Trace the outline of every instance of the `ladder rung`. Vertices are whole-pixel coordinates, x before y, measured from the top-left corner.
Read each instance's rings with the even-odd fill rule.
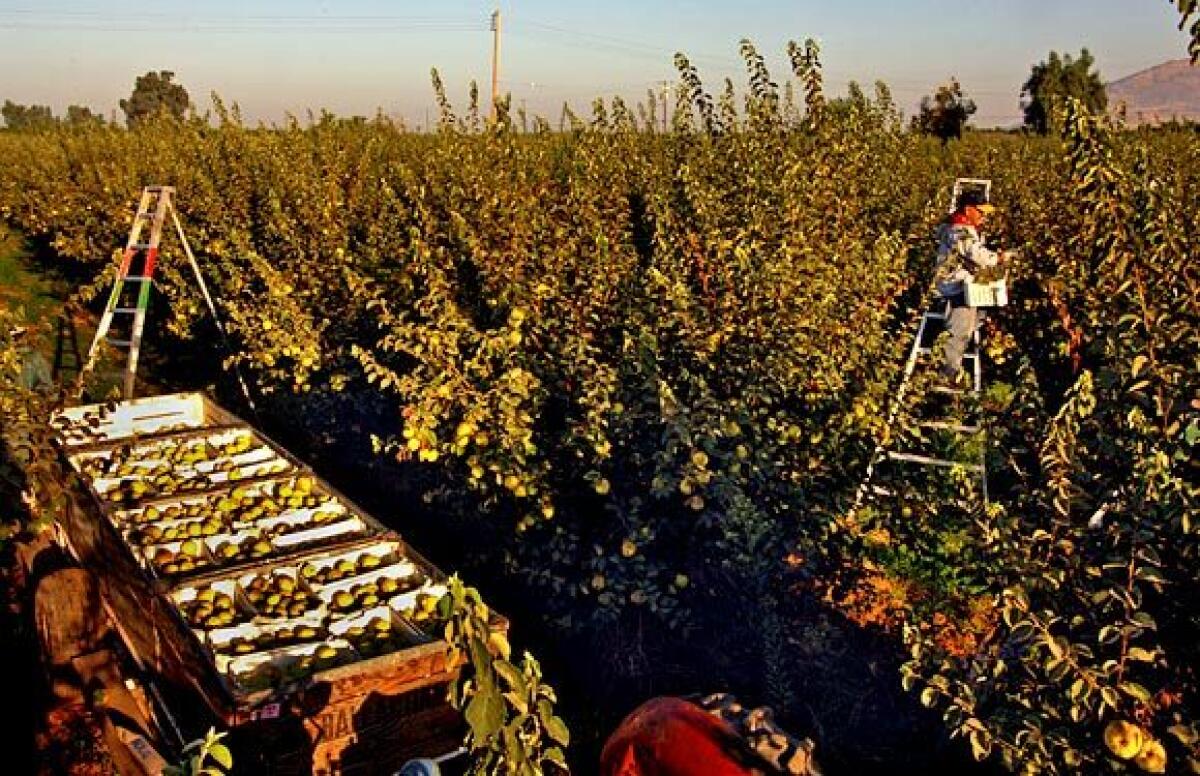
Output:
[[[131,248],[135,250],[148,250],[153,246],[148,243],[136,243],[129,246]]]
[[[965,433],[977,433],[982,430],[980,425],[960,424],[938,421],[928,421],[917,424],[923,428],[928,428],[938,430],[950,430]]]
[[[961,462],[935,458],[928,456],[908,453],[890,452],[888,455],[890,459],[905,462],[918,463],[916,464],[939,466],[951,468],[956,467],[960,467],[970,471],[981,473],[984,471],[984,466],[977,464],[969,464]]]
[[[122,340],[116,339],[106,338],[106,342],[107,342],[111,345],[118,347],[130,347],[133,343],[129,340]]]
[[[137,216],[138,218],[151,219],[155,218],[156,214],[154,211],[148,211],[138,213]]]
[[[138,276],[128,275],[123,278],[123,281],[128,282],[151,282],[152,278],[148,276]]]
[[[931,390],[936,393],[939,393],[953,395],[963,395],[967,393],[966,389],[952,388],[945,386],[934,386]]]
[[[124,307],[116,307],[111,311],[115,314],[136,314],[139,310],[138,308]]]

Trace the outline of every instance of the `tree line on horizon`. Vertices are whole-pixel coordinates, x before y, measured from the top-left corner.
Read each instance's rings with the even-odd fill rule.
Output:
[[[1106,90],[1092,54],[1084,47],[1078,57],[1051,50],[1047,59],[1034,65],[1020,92],[1020,102],[1025,130],[1043,135],[1059,130],[1054,125],[1055,110],[1069,99],[1076,99],[1091,111],[1101,113],[1109,107]],[[944,144],[961,137],[978,108],[958,79],[953,77],[922,99],[917,113],[912,116],[909,126],[911,131],[939,138]],[[129,98],[119,101],[126,126],[131,129],[153,116],[164,113],[182,121],[192,104],[186,88],[175,81],[174,71],[149,71],[137,78]],[[105,125],[104,116],[83,105],[70,105],[64,117],[55,116],[48,105],[25,105],[6,100],[0,111],[8,130],[33,130],[60,126]],[[111,123],[116,123],[115,112]]]
[[[132,129],[142,122],[160,113],[166,113],[181,121],[191,105],[190,97],[185,87],[174,82],[175,72],[163,70],[149,72],[137,78],[129,99],[122,99],[119,105],[126,118],[126,126]],[[6,99],[0,111],[7,129],[18,130],[43,129],[61,125],[72,126],[96,126],[106,124],[104,116],[83,105],[69,105],[65,115],[60,117],[54,115],[52,109],[46,105],[24,105]],[[115,113],[112,123],[116,124]]]

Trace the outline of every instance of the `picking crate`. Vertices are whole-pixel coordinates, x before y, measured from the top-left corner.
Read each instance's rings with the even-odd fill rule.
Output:
[[[128,649],[162,695],[167,727],[178,726],[187,738],[199,737],[213,723],[230,728],[240,774],[394,774],[407,759],[441,755],[460,746],[463,730],[462,717],[447,704],[447,687],[460,670],[444,641],[408,620],[417,590],[443,591],[445,575],[401,539],[268,437],[199,393],[189,393],[70,408],[54,418],[63,463],[80,475],[57,529],[60,541],[99,581],[103,603]],[[183,542],[155,545],[133,540],[155,524],[168,528],[198,517],[220,524],[220,533],[193,538],[205,563],[174,574],[153,561],[159,549],[177,553]],[[265,616],[248,603],[243,587],[254,575],[287,576],[320,600],[298,617]],[[329,609],[329,597],[364,580],[375,583],[396,571],[413,581],[362,599],[372,605],[361,612]],[[232,478],[223,454],[192,461],[197,440],[215,440],[213,449],[251,434],[255,466]],[[188,488],[128,489],[124,499],[111,499],[112,483],[140,481],[167,462],[184,460],[179,473]],[[401,638],[371,642],[368,656],[341,637],[369,612],[368,622],[383,617]],[[207,587],[228,594],[236,605],[236,617],[197,615],[197,592]],[[223,541],[253,541],[265,531],[275,532],[255,553],[218,557]],[[340,564],[345,580],[322,584],[302,575]],[[319,513],[326,522],[306,529],[303,523]],[[506,630],[508,622],[496,616],[492,627]],[[124,473],[116,477],[111,462],[119,462]],[[195,471],[215,474],[197,481]],[[282,631],[287,639],[264,638]]]

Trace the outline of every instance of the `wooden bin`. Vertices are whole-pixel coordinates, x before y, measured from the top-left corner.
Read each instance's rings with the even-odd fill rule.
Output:
[[[463,722],[447,701],[447,686],[457,675],[460,666],[449,664],[446,642],[437,639],[315,673],[280,687],[247,693],[218,670],[213,654],[189,626],[168,595],[174,589],[286,566],[387,540],[396,542],[429,580],[443,580],[445,576],[404,542],[270,439],[199,393],[188,393],[68,409],[63,415],[75,424],[91,416],[91,439],[62,435],[60,446],[64,468],[72,469],[71,457],[78,453],[111,450],[128,443],[189,437],[222,429],[246,429],[293,468],[285,475],[263,476],[262,481],[305,474],[367,525],[366,535],[333,537],[318,545],[288,550],[270,558],[237,562],[178,580],[162,579],[143,566],[118,529],[112,513],[118,508],[103,499],[84,477],[73,477],[70,495],[57,530],[60,539],[80,564],[94,572],[100,583],[102,600],[130,652],[162,694],[166,710],[185,738],[199,737],[211,724],[229,726],[238,772],[261,774],[393,774],[406,759],[439,755],[455,749],[462,740]],[[507,622],[497,616],[493,627],[507,629]],[[231,486],[223,485],[205,492],[218,492]]]

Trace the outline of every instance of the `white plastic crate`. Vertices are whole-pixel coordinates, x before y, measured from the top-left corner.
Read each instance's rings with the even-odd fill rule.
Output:
[[[196,428],[207,425],[204,396],[196,393],[151,397],[118,403],[112,411],[106,411],[103,404],[98,404],[67,408],[56,414],[52,420],[56,427],[64,430],[64,441],[69,445],[98,441],[107,441],[152,433],[173,427]]]

